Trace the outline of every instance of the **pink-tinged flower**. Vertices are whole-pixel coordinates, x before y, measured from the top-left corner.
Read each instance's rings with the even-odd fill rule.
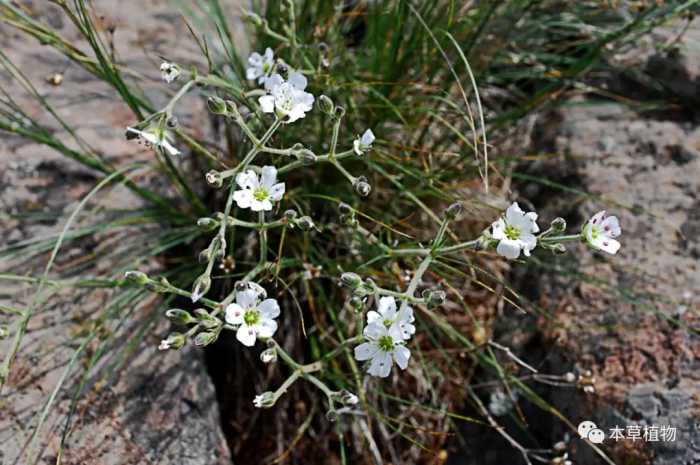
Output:
[[[616,254],[621,245],[615,238],[621,234],[621,229],[619,223],[618,218],[614,216],[606,216],[606,211],[600,211],[593,216],[586,224],[583,229],[583,233],[586,241],[590,246],[596,249],[601,250],[610,254]]]

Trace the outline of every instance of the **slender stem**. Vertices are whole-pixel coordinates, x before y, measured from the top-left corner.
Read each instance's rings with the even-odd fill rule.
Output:
[[[582,240],[583,236],[579,232],[579,234],[568,235],[556,236],[551,236],[539,238],[539,242],[551,242],[555,243],[566,242],[578,241]]]
[[[305,166],[307,164],[302,160],[297,160],[281,167],[278,171],[278,174],[282,174],[295,169]],[[337,161],[354,155],[354,151],[351,149],[335,154],[335,160]],[[319,162],[331,162],[330,158],[330,154],[323,155],[317,156],[316,161]]]

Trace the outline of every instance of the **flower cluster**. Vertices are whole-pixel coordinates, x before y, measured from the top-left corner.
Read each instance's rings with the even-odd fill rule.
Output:
[[[516,201],[509,206],[504,215],[491,225],[490,237],[497,242],[496,252],[508,259],[517,259],[521,253],[528,257],[538,244],[542,243],[555,250],[554,246],[561,246],[562,240],[577,239],[583,239],[592,248],[612,254],[616,254],[620,247],[620,243],[615,238],[622,234],[618,219],[614,216],[606,217],[605,211],[598,212],[583,226],[582,235],[551,237],[551,232],[558,232],[565,228],[565,222],[559,218],[552,223],[552,227],[547,231],[539,235],[535,235],[540,231],[537,221],[538,215],[534,212],[524,212]],[[559,222],[563,227],[556,226]]]

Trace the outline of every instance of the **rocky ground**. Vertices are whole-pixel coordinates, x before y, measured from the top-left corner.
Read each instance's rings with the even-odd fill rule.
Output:
[[[619,66],[628,70],[605,81],[608,90],[636,102],[672,101],[673,105],[660,110],[628,105],[625,99],[577,98],[558,111],[539,117],[530,149],[552,156],[520,169],[527,175],[542,176],[561,186],[519,181],[518,191],[542,212],[542,224],[560,214],[576,226],[601,207],[621,217],[623,250],[613,259],[581,249],[567,258],[544,259],[514,276],[522,292],[547,312],[528,322],[542,330],[526,334],[522,319],[504,323],[500,334],[527,349],[525,357],[544,372],[561,373],[572,370],[592,370],[596,380],[594,395],[559,389],[543,390],[541,394],[572,421],[591,419],[607,430],[616,425],[670,425],[678,428],[678,439],[672,443],[618,442],[603,447],[617,463],[668,465],[700,463],[700,431],[697,423],[700,394],[698,320],[700,295],[700,130],[695,110],[700,90],[700,24],[696,21],[675,51],[657,52],[653,45],[674,42],[678,29],[664,29],[633,53],[619,57]],[[64,464],[208,464],[229,462],[213,386],[206,374],[201,352],[190,350],[156,356],[154,340],[147,340],[133,352],[128,369],[78,403]],[[112,90],[56,53],[24,38],[6,26],[0,26],[0,45],[71,123],[77,123],[81,136],[110,156],[133,159],[147,155],[124,141],[121,129],[134,120],[128,109],[116,100]],[[96,182],[95,174],[36,144],[2,134],[0,164],[0,212],[36,210],[59,216],[26,227],[0,213],[4,244],[60,230],[63,217]],[[34,414],[41,409],[67,365],[75,347],[62,345],[77,328],[65,322],[91,312],[89,307],[76,312],[67,295],[33,319],[10,384],[0,398],[0,464],[26,463],[20,458]],[[145,76],[146,88],[158,100],[158,55],[195,60],[197,52],[178,16],[165,0],[98,2],[106,23],[116,26],[115,46],[124,61]],[[23,1],[43,19],[71,39],[78,36],[53,7]],[[61,392],[45,423],[46,431],[59,432],[70,405],[70,392]],[[24,306],[32,296],[29,286],[13,286],[0,290],[0,304]],[[536,436],[556,442],[572,431],[545,419],[531,426]],[[496,445],[472,463],[521,463],[507,446]],[[576,464],[592,465],[601,461],[591,448],[574,438],[567,446]],[[41,450],[44,463],[54,463],[61,435],[56,432]],[[60,86],[45,80],[58,72],[64,77]],[[38,356],[46,354],[50,364],[37,370]],[[474,448],[484,448],[484,438],[473,433]],[[34,105],[36,118],[50,120]],[[126,202],[118,191],[110,202]],[[578,268],[593,279],[572,274]],[[9,341],[1,342],[0,352],[5,353]],[[64,252],[79,257],[80,249]]]

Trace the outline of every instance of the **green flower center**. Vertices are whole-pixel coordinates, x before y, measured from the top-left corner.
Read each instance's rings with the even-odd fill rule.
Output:
[[[383,335],[385,336],[380,337],[378,341],[378,346],[382,351],[386,352],[390,352],[392,351],[394,346],[394,342],[391,336],[387,335]]]
[[[516,240],[520,237],[521,231],[517,228],[514,227],[510,225],[507,225],[505,229],[505,234],[507,238],[512,240]]]
[[[599,230],[596,226],[590,225],[590,231],[591,239],[594,240],[598,238],[599,234]]]
[[[259,188],[255,189],[253,193],[253,197],[258,201],[262,201],[268,198],[268,193],[266,189],[259,187]]]
[[[257,309],[250,309],[245,311],[244,318],[243,317],[244,323],[248,326],[252,326],[256,324],[260,321],[261,318],[260,313]]]
[[[391,320],[387,319],[386,318],[383,322],[384,326],[388,328],[391,326],[392,322]]]
[[[267,74],[270,69],[270,65],[268,63],[264,63],[262,68],[264,73]]]

